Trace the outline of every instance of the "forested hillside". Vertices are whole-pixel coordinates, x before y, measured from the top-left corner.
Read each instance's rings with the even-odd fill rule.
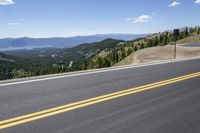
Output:
[[[12,54],[12,58],[8,60],[0,60],[0,79],[6,79],[17,78],[42,75],[58,73],[74,71],[90,69],[108,67],[113,66],[122,61],[127,57],[137,51],[145,48],[159,46],[164,46],[168,44],[173,44],[175,39],[174,35],[172,31],[165,31],[165,32],[153,34],[146,37],[130,41],[117,40],[113,39],[107,39],[100,42],[82,44],[72,48],[60,49],[52,50],[54,49],[48,50],[43,50],[37,49],[40,51],[32,51],[27,53],[27,51],[20,51],[20,54]],[[200,27],[189,28],[180,29],[180,34],[176,40],[182,40],[187,38],[191,38],[200,34]],[[6,55],[0,53],[0,59]]]
[[[2,60],[7,61],[14,61],[14,59],[11,59],[13,58],[5,54],[0,52],[0,61],[4,61]]]
[[[153,34],[143,38],[141,38],[134,40],[125,42],[123,45],[118,45],[118,47],[116,47],[110,50],[105,50],[103,51],[88,62],[87,66],[88,70],[90,68],[97,68],[113,66],[127,57],[131,54],[140,49],[149,48],[147,47],[164,46],[168,44],[169,44],[173,45],[175,40],[174,34],[173,33],[173,29],[172,31],[168,31],[160,33]],[[180,29],[180,33],[178,37],[177,38],[178,42],[179,40],[183,40],[189,38],[190,38],[190,41],[194,41],[199,40],[197,39],[196,39],[200,33],[200,27],[188,28],[187,27],[185,28]]]
[[[5,54],[1,53],[0,54],[0,80],[7,79],[16,78],[19,76],[15,76],[15,70],[19,69],[17,70],[20,70],[21,69],[19,65],[16,64],[14,59],[11,57]]]

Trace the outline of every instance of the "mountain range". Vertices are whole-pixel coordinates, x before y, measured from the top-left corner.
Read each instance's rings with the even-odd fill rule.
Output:
[[[0,39],[0,51],[4,51],[21,49],[25,49],[42,48],[47,47],[64,48],[70,48],[76,46],[80,44],[87,43],[98,42],[104,40],[108,38],[116,39],[128,41],[128,40],[132,40],[137,38],[141,38],[147,36],[147,34],[98,34],[96,35],[84,36],[66,37],[45,38],[31,38],[27,37],[19,38],[8,38]]]

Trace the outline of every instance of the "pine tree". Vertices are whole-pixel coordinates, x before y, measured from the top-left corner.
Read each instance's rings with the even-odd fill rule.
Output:
[[[164,36],[163,44],[166,45],[167,45],[169,41],[168,34],[169,33],[165,33]]]
[[[156,36],[153,41],[153,46],[158,46],[159,42],[159,40],[157,36]]]
[[[140,45],[139,43],[140,49],[144,49],[144,44],[142,42]]]
[[[162,45],[163,39],[163,37],[160,33],[159,40],[160,45]]]
[[[197,31],[197,34],[200,34],[200,26]]]
[[[101,56],[100,58],[99,56],[97,60],[98,68],[100,68],[104,65],[102,64],[103,62]]]
[[[185,37],[187,37],[189,35],[188,28],[189,27],[186,27],[185,32]]]
[[[128,54],[129,56],[132,52],[132,49],[130,48],[128,48],[127,56]]]
[[[134,48],[134,51],[137,51],[138,49],[138,47],[136,45]]]
[[[124,49],[122,52],[121,58],[124,59],[126,56]]]
[[[103,61],[103,66],[101,67],[110,67],[111,66],[111,62],[107,59],[109,58],[104,58]]]

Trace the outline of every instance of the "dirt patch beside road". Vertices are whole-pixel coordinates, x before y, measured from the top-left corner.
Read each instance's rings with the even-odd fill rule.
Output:
[[[156,47],[148,48],[135,52],[133,57],[134,63],[140,63],[156,61],[172,59],[174,58],[174,46],[170,45],[166,45],[168,46],[160,46]],[[189,58],[193,57],[200,56],[200,47],[187,47],[177,46],[177,58]]]

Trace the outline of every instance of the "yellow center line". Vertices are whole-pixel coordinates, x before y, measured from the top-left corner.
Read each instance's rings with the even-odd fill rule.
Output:
[[[69,104],[53,108],[42,111],[37,112],[26,115],[13,118],[6,120],[0,121],[0,129],[2,129],[18,125],[36,120],[51,116],[59,114],[76,109],[91,105],[114,99],[128,95],[140,92],[149,90],[151,89],[178,82],[192,78],[200,76],[200,72],[196,72],[198,73],[195,73],[179,77],[154,83],[142,86],[124,90],[113,93],[92,98]]]

